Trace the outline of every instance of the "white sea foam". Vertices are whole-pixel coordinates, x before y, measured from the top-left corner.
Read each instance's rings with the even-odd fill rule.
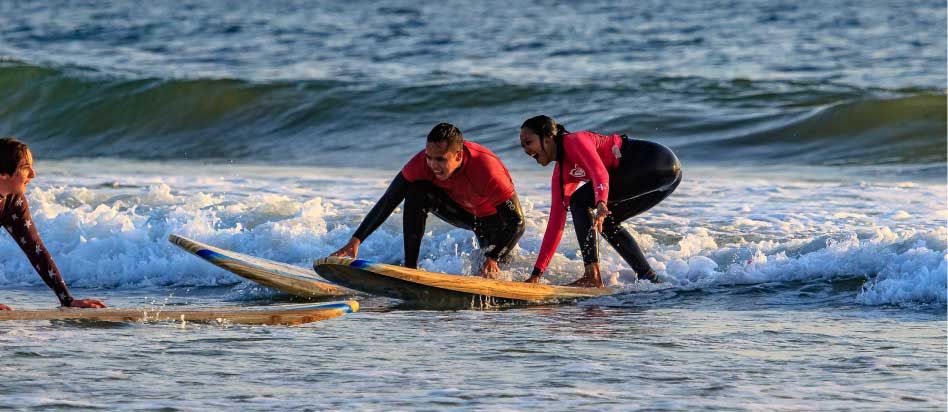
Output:
[[[35,222],[70,285],[122,288],[157,285],[196,286],[238,284],[239,279],[168,244],[167,235],[176,233],[244,253],[308,267],[314,258],[326,255],[343,245],[387,184],[391,172],[236,166],[216,166],[109,163],[101,160],[94,163],[41,163],[40,176],[28,193]],[[946,268],[945,187],[938,184],[755,179],[697,172],[687,177],[676,193],[658,207],[625,223],[654,266],[671,283],[682,288],[784,281],[822,281],[863,276],[869,279],[856,300],[867,305],[946,302]],[[546,177],[531,171],[514,173],[527,218],[527,230],[504,273],[507,279],[522,279],[530,271],[541,241],[549,206]],[[479,256],[473,234],[431,218],[422,248],[421,268],[452,273],[471,273],[477,266]],[[360,258],[399,264],[402,257],[401,216],[399,210],[361,246]],[[40,279],[8,236],[0,239],[0,285],[40,285]],[[581,273],[582,261],[572,228],[568,227],[545,280],[555,284],[570,281]],[[607,281],[624,285],[634,281],[634,273],[606,243],[600,240],[602,267]]]

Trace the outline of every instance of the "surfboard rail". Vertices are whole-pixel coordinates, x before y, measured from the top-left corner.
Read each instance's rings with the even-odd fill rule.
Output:
[[[351,301],[311,304],[244,307],[185,308],[173,307],[84,309],[68,308],[0,311],[0,321],[81,320],[115,322],[139,322],[143,323],[166,322],[221,323],[252,325],[278,325],[293,326],[332,318],[359,311],[359,302]]]
[[[307,298],[338,297],[356,295],[356,291],[332,284],[317,276],[315,272],[309,269],[288,264],[255,257],[219,248],[178,235],[170,234],[168,240],[173,244],[215,265],[244,278],[291,295]]]
[[[479,297],[522,303],[537,303],[570,300],[615,294],[617,290],[610,288],[591,288],[549,285],[491,279],[474,276],[466,276],[437,273],[356,259],[331,256],[315,260],[314,268],[321,276],[333,282],[369,293],[408,300],[425,301],[453,301],[459,299],[463,302]]]

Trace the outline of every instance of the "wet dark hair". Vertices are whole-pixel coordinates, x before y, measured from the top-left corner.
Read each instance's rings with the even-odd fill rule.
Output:
[[[558,124],[555,120],[548,116],[542,115],[538,115],[528,119],[522,124],[521,129],[525,128],[531,130],[541,138],[541,146],[542,144],[542,138],[548,137],[561,138],[565,134],[569,133],[563,124]]]
[[[21,141],[11,136],[11,137],[0,138],[0,174],[13,175],[16,171],[21,161],[29,150],[28,146]]]
[[[545,115],[538,115],[528,119],[522,124],[521,129],[529,129],[539,137],[541,149],[545,148],[544,138],[551,137],[556,144],[556,149],[555,162],[561,163],[564,155],[563,148],[563,137],[569,132],[564,125],[560,124],[550,117]],[[559,176],[559,181],[561,193],[565,193],[565,187],[563,175],[563,171],[564,167],[560,163]],[[563,206],[568,209],[568,204]]]
[[[429,133],[427,137],[427,142],[432,143],[436,143],[447,142],[449,151],[456,152],[461,150],[463,146],[464,140],[462,133],[457,127],[449,123],[438,123]]]

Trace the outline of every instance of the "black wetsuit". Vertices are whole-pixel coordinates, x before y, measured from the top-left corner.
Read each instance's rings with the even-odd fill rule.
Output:
[[[621,256],[639,275],[647,278],[655,275],[634,238],[622,227],[620,223],[651,208],[666,198],[677,188],[682,178],[681,165],[674,153],[669,148],[657,143],[623,137],[619,166],[614,170],[609,171],[610,188],[607,205],[610,213],[604,220],[602,234]],[[595,208],[595,201],[592,184],[585,184],[575,191],[570,200],[570,209],[583,259],[586,264],[599,262],[598,248],[593,229],[592,213]]]
[[[524,218],[518,198],[515,193],[507,200],[496,206],[496,214],[483,217],[478,217],[466,210],[448,196],[445,192],[428,181],[407,182],[401,171],[393,180],[382,197],[363,220],[353,236],[362,241],[378,228],[404,199],[403,227],[405,258],[404,266],[416,269],[421,242],[425,229],[428,212],[455,226],[474,231],[480,247],[486,257],[498,260],[505,260],[524,232]],[[470,190],[479,190],[472,186]]]

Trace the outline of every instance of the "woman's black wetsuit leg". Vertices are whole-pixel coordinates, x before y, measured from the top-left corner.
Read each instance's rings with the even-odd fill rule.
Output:
[[[637,274],[644,275],[651,273],[651,269],[644,255],[632,236],[621,226],[621,222],[650,209],[670,195],[677,187],[681,180],[682,176],[680,163],[672,151],[663,145],[642,140],[624,139],[621,151],[622,156],[618,167],[609,173],[610,177],[609,199],[607,206],[611,213],[604,221],[602,234]],[[591,185],[586,184],[576,191],[571,198],[571,212],[582,255],[586,264],[598,262],[598,250],[592,223],[592,211],[595,201]]]

